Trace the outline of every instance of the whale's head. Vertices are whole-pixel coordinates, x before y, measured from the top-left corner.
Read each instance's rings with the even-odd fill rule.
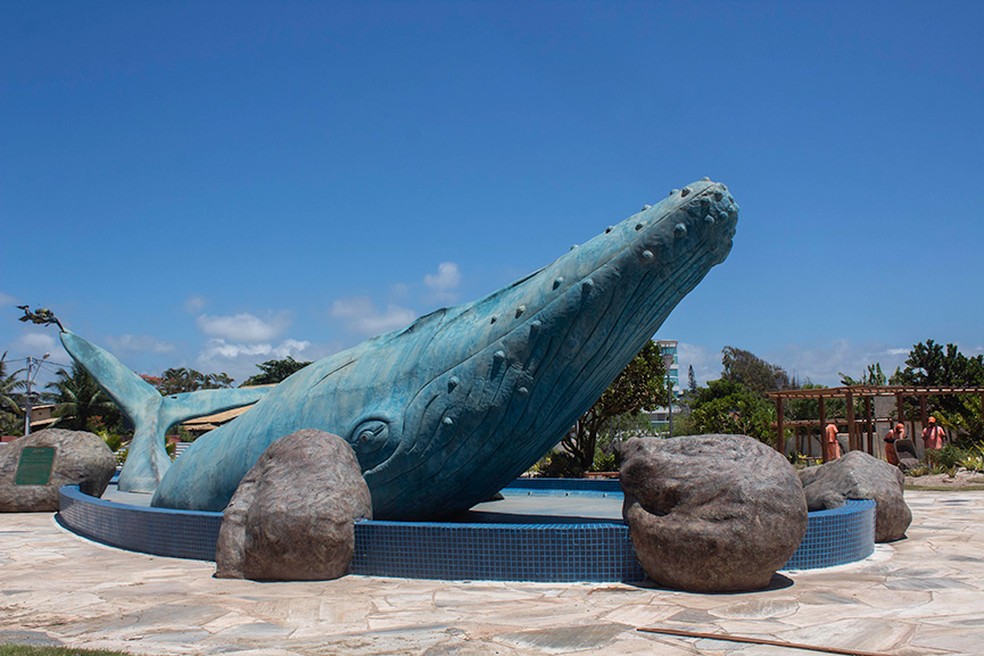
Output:
[[[495,492],[555,445],[653,335],[675,305],[731,250],[739,209],[726,186],[704,179],[674,191],[666,198],[611,227],[535,273],[478,301],[428,315],[397,336],[416,345],[403,351],[404,367],[419,373],[409,395],[399,399],[384,429],[360,435],[353,448],[373,451],[366,472],[377,516],[434,516],[465,508]]]

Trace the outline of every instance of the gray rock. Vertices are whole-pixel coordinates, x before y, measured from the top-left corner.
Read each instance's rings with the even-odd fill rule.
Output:
[[[903,474],[906,474],[924,465],[924,463],[917,459],[907,455],[899,455],[899,463],[898,467]]]
[[[820,465],[814,466],[806,467],[797,471],[798,476],[800,479],[801,483],[804,488],[814,480],[820,469]]]
[[[0,447],[0,512],[44,512],[57,511],[59,507],[58,489],[64,485],[78,484],[83,493],[96,497],[100,497],[105,490],[116,469],[116,458],[102,438],[92,433],[52,428],[36,432]],[[16,485],[17,471],[25,447],[52,447],[55,451],[47,484],[27,485]]]
[[[282,438],[271,444],[243,479],[225,511],[216,548],[216,577],[261,580],[322,580],[338,578],[347,572],[354,550],[354,524],[359,519],[372,517],[371,497],[352,448],[340,437],[318,430],[304,429]]]
[[[753,438],[739,435],[703,435],[665,439],[651,438],[631,439],[624,445],[621,481],[625,494],[623,510],[640,563],[650,578],[658,584],[694,592],[719,592],[753,590],[767,587],[776,571],[787,562],[805,535],[808,513],[801,485],[793,467],[780,453]]]
[[[904,476],[900,468],[860,451],[852,451],[837,460],[821,465],[802,480],[809,510],[818,510],[842,507],[847,499],[872,499],[876,501],[875,542],[891,541],[903,537],[912,519],[911,512],[903,498]]]

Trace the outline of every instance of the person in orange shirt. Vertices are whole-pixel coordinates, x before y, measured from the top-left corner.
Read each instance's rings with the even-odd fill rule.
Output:
[[[897,423],[894,428],[889,430],[884,437],[885,447],[885,453],[887,461],[891,464],[897,466],[899,465],[899,461],[895,446],[896,441],[905,438],[905,427],[903,423]]]
[[[938,450],[942,448],[945,436],[945,432],[942,427],[938,425],[934,416],[930,416],[928,420],[928,425],[922,430],[922,438],[924,442],[924,449],[927,451],[934,450]]]
[[[837,440],[837,435],[838,431],[837,427],[834,423],[830,423],[826,426],[825,433],[825,440],[823,446],[823,458],[825,463],[840,458],[842,454],[840,446]]]

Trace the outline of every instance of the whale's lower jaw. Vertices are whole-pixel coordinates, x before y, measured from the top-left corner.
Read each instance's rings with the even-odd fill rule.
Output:
[[[724,186],[705,181],[688,186],[615,226],[531,276],[475,302],[427,315],[405,330],[380,337],[309,366],[285,381],[245,415],[196,441],[167,473],[152,502],[154,506],[214,510],[224,509],[242,477],[271,442],[299,429],[316,428],[340,435],[354,447],[371,491],[375,517],[382,519],[428,519],[452,514],[489,498],[554,446],[648,341],[676,305],[730,250],[738,209]]]

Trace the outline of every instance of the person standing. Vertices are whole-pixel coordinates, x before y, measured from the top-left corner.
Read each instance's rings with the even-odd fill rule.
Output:
[[[944,429],[938,425],[935,416],[930,416],[928,420],[928,425],[922,430],[922,438],[924,442],[924,447],[925,451],[938,450],[942,448],[945,435]]]
[[[837,438],[838,430],[836,424],[830,423],[826,425],[825,434],[825,438],[823,446],[823,458],[824,462],[829,462],[840,458],[842,454],[840,446]]]
[[[885,453],[887,461],[891,464],[897,466],[899,465],[899,459],[895,447],[895,442],[905,438],[905,428],[904,424],[900,422],[891,429],[886,434],[884,438],[885,446]]]

